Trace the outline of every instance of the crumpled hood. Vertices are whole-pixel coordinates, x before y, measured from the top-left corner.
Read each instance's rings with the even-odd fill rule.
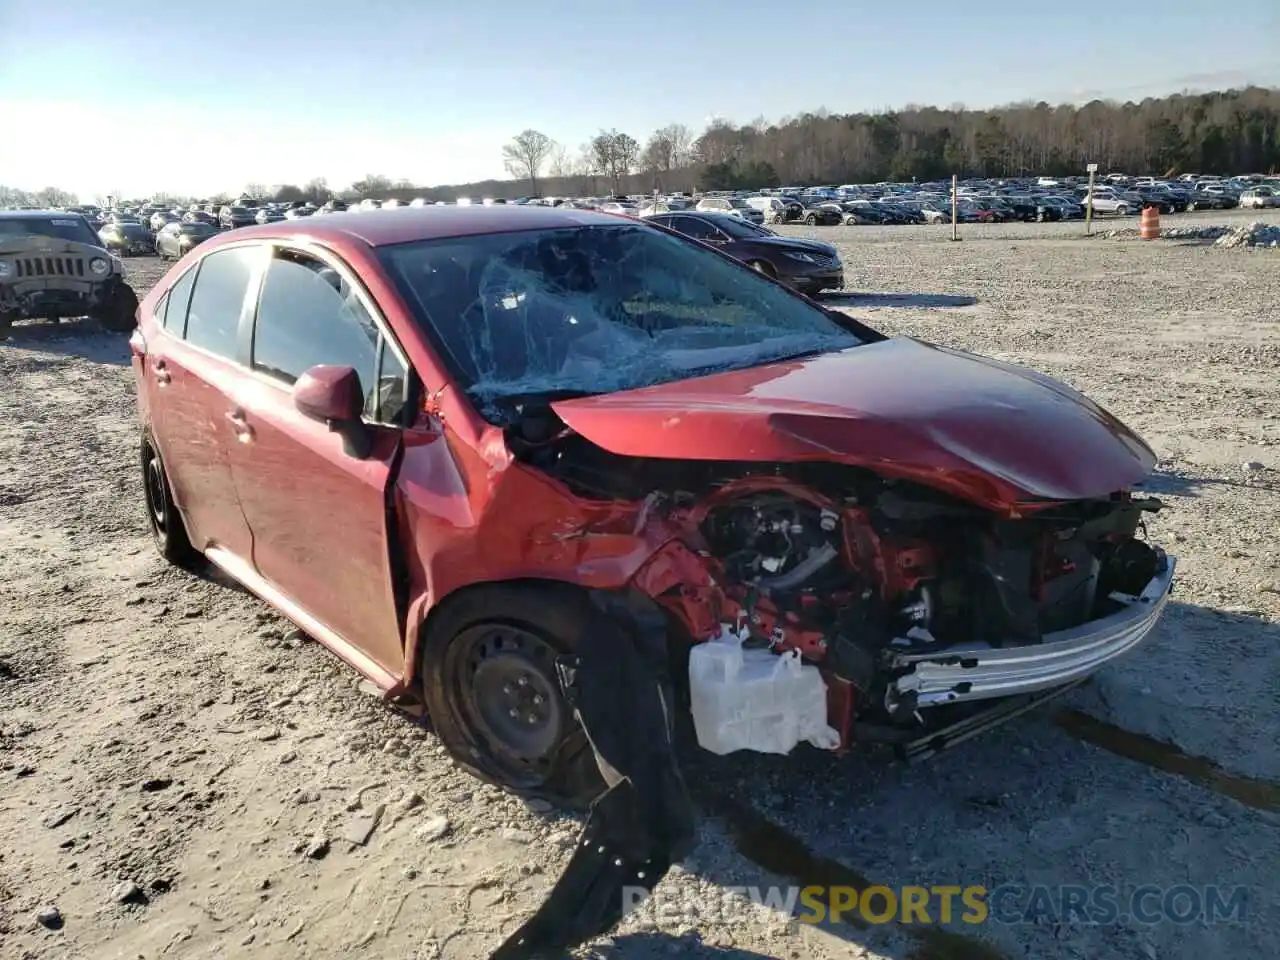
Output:
[[[557,402],[553,409],[569,427],[597,445],[616,454],[651,458],[789,462],[827,461],[867,467],[883,476],[911,479],[993,509],[1011,511],[1037,500],[1070,500],[1101,497],[1130,486],[1149,474],[1157,460],[1151,448],[1117,419],[1073,389],[1035,371],[906,338],[894,338],[838,352],[632,390]]]

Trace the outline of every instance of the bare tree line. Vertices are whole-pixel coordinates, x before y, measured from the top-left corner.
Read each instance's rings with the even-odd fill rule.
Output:
[[[1089,163],[1098,163],[1100,171],[1161,174],[1273,172],[1280,168],[1280,89],[1253,87],[1202,94],[1180,94],[1125,103],[1095,100],[1081,106],[1026,102],[988,110],[910,105],[895,112],[835,114],[823,110],[770,123],[761,118],[743,126],[717,119],[696,136],[684,125],[673,124],[654,132],[641,149],[633,138],[614,130],[604,131],[574,152],[544,136],[547,177],[538,180],[544,168],[519,167],[516,183],[489,181],[433,189],[441,200],[460,195],[512,196],[520,192],[588,193],[773,186],[777,185],[945,179],[951,176],[1007,177],[1081,174]]]
[[[910,105],[893,112],[836,114],[821,110],[771,123],[761,118],[744,125],[716,119],[699,134],[676,122],[655,131],[642,142],[612,127],[573,149],[536,130],[524,130],[502,149],[503,164],[513,181],[490,180],[430,188],[372,173],[338,192],[318,178],[303,186],[248,184],[248,196],[321,202],[333,196],[449,200],[464,196],[593,195],[722,188],[944,179],[953,175],[995,177],[1078,174],[1095,161],[1100,171],[1156,174],[1272,172],[1280,168],[1280,88],[1252,88],[1144,99],[1140,102],[1092,101],[1081,106],[1025,102],[988,110]],[[53,186],[31,193],[0,187],[0,206],[32,205],[61,206],[75,199]]]

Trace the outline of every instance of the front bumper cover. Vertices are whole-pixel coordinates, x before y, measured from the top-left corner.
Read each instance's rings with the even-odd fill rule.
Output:
[[[889,686],[889,706],[909,704],[924,707],[1033,693],[1087,677],[1112,660],[1132,650],[1152,632],[1170,597],[1177,559],[1167,555],[1163,569],[1155,575],[1140,594],[1115,613],[1069,629],[1046,634],[1040,643],[996,648],[985,644],[968,644],[925,653],[902,652],[893,657],[894,672],[902,671]]]

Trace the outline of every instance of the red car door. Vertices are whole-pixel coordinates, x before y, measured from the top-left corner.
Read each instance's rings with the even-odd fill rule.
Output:
[[[166,301],[163,329],[148,339],[144,386],[149,394],[153,433],[193,545],[202,551],[216,545],[247,559],[251,554],[251,535],[240,508],[228,453],[234,435],[224,415],[227,394],[239,375],[235,367],[236,344],[248,294],[255,278],[254,257],[263,253],[240,247],[213,252],[174,282]]]
[[[403,665],[402,627],[396,604],[389,553],[386,496],[401,440],[395,396],[403,397],[407,368],[397,347],[384,334],[366,302],[331,264],[304,252],[279,246],[266,267],[252,331],[252,367],[255,375],[244,378],[226,412],[238,420],[239,442],[232,444],[232,465],[242,509],[254,538],[253,560],[259,574],[341,640],[335,652],[368,674],[398,674]],[[342,437],[299,412],[292,403],[291,385],[307,368],[322,363],[356,368],[367,395],[366,419],[375,436],[371,455],[361,460],[345,453]]]

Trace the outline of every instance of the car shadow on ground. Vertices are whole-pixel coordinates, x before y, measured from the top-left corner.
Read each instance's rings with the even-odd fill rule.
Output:
[[[1217,487],[1232,487],[1248,489],[1278,489],[1274,478],[1276,472],[1271,471],[1271,478],[1264,477],[1254,482],[1226,477],[1212,477],[1198,476],[1187,471],[1157,468],[1151,475],[1134,485],[1135,493],[1144,493],[1157,496],[1164,495],[1195,497],[1202,495],[1206,490]]]
[[[28,323],[20,323],[12,327],[7,339],[0,339],[0,346],[19,349],[34,350],[60,355],[80,357],[94,362],[125,366],[131,364],[127,334],[103,331],[92,319],[81,318],[56,323],[39,321]]]
[[[956,308],[974,305],[979,302],[975,296],[963,295],[915,293],[866,292],[849,292],[827,293],[822,298],[824,302],[845,306],[899,308]]]

